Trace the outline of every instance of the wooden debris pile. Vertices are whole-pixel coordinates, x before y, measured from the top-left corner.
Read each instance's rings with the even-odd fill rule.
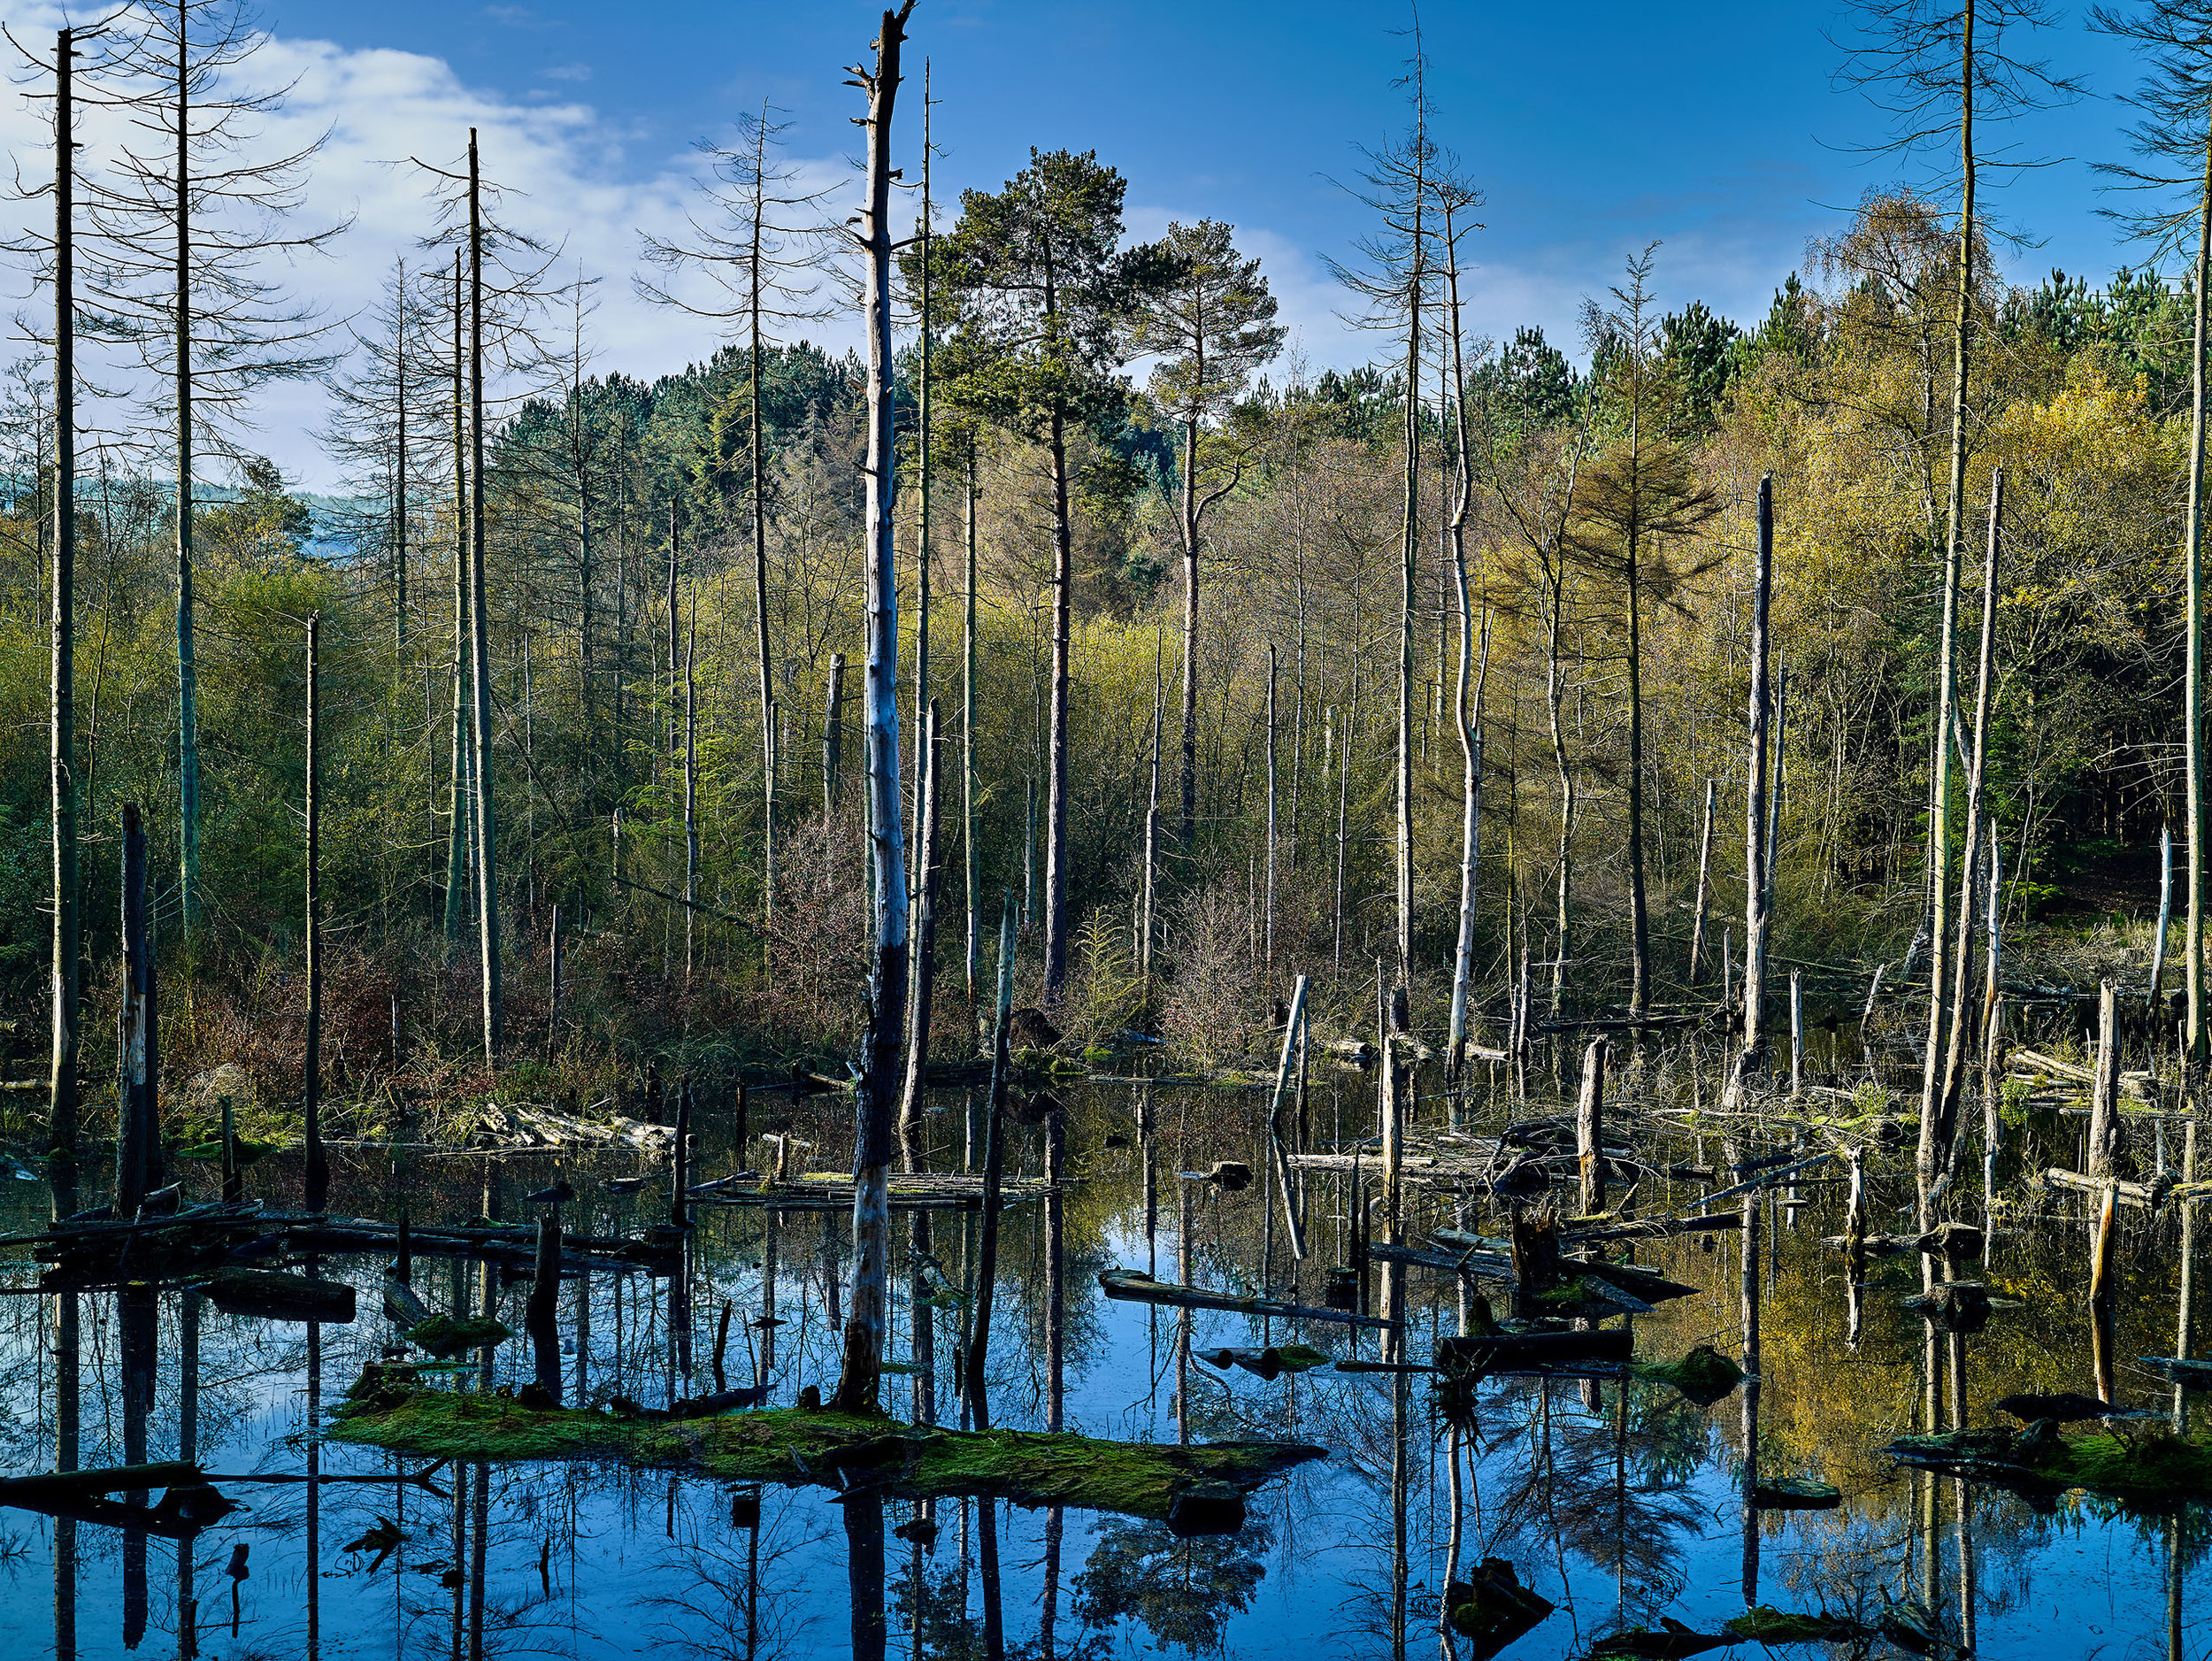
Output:
[[[603,1119],[577,1117],[534,1104],[487,1103],[463,1117],[457,1127],[469,1148],[510,1150],[623,1147],[665,1156],[673,1150],[675,1128],[614,1114]]]

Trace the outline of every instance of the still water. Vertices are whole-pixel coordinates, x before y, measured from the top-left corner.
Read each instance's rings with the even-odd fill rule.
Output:
[[[1125,1441],[1286,1437],[1330,1452],[1258,1493],[1239,1535],[1177,1541],[1158,1523],[975,1502],[843,1501],[826,1487],[736,1493],[718,1481],[576,1464],[478,1465],[405,1480],[430,1462],[318,1439],[349,1384],[395,1340],[380,1300],[384,1257],[324,1258],[316,1269],[360,1288],[355,1322],[311,1326],[231,1315],[179,1286],[44,1296],[21,1247],[0,1263],[0,1458],[12,1473],[55,1470],[73,1375],[77,1467],[193,1458],[237,1508],[211,1523],[75,1521],[0,1507],[0,1657],[833,1657],[872,1652],[940,1657],[1480,1655],[1439,1621],[1456,1519],[1461,1569],[1497,1557],[1557,1609],[1503,1656],[1587,1656],[1606,1634],[1672,1619],[1709,1636],[1753,1603],[1849,1619],[1855,1639],[1793,1647],[1801,1656],[1904,1654],[1878,1628],[1888,1607],[1922,1602],[1942,1626],[1938,1652],[2004,1657],[2203,1656],[2210,1648],[2201,1518],[2131,1518],[2076,1495],[2041,1514],[2019,1497],[1905,1472],[1880,1450],[1921,1414],[1925,1325],[1900,1303],[1920,1287],[1911,1254],[1874,1264],[1853,1346],[1834,1180],[1764,1197],[1748,1275],[1738,1234],[1643,1243],[1637,1259],[1701,1290],[1632,1320],[1638,1357],[1671,1360],[1699,1342],[1744,1355],[1747,1288],[1759,1326],[1757,1384],[1703,1409],[1655,1382],[1495,1378],[1479,1387],[1473,1425],[1455,1436],[1427,1377],[1315,1370],[1271,1380],[1198,1359],[1214,1348],[1303,1341],[1339,1356],[1377,1357],[1372,1333],[1105,1300],[1095,1276],[1110,1267],[1312,1304],[1348,1247],[1348,1176],[1301,1173],[1306,1259],[1293,1257],[1265,1158],[1263,1094],[1152,1086],[1150,1136],[1140,1135],[1135,1086],[1068,1091],[1063,1380],[1067,1428]],[[674,1329],[667,1279],[603,1272],[563,1286],[567,1399],[657,1403],[711,1389],[724,1303],[734,1312],[720,1361],[728,1385],[764,1380],[774,1404],[833,1380],[847,1233],[841,1216],[699,1206]],[[611,1235],[667,1218],[667,1172],[634,1155],[499,1157],[354,1150],[336,1156],[330,1211],[435,1223],[533,1214],[525,1195],[562,1179],[569,1231]],[[2014,1301],[1962,1349],[1970,1422],[2008,1423],[1988,1404],[2012,1391],[2093,1391],[2086,1229],[2072,1200],[2038,1194],[1997,1217],[1984,1278]],[[1049,1394],[1045,1207],[1033,1201],[1006,1213],[989,1379],[995,1423],[1042,1428]],[[2129,1404],[2171,1410],[2172,1392],[2133,1357],[2176,1353],[2179,1234],[2170,1216],[2124,1215],[2116,1388]],[[1460,1327],[1463,1293],[1449,1275],[1407,1270],[1407,1358]],[[1316,1087],[1307,1145],[1355,1139],[1374,1123],[1372,1086],[1349,1073]],[[1761,1478],[1814,1477],[1843,1491],[1833,1511],[1747,1511],[1746,1448]],[[789,1104],[814,1169],[835,1168],[850,1138],[833,1105]],[[1421,1224],[1498,1232],[1486,1200],[1414,1188],[1408,1203]],[[1908,1227],[1909,1151],[1869,1168],[1875,1230]],[[418,1257],[415,1285],[435,1307],[483,1296],[480,1266]],[[54,1206],[44,1181],[0,1180],[0,1230],[36,1232]],[[966,1103],[949,1093],[928,1119],[938,1168],[963,1163]],[[2074,1129],[2056,1119],[2029,1128],[2006,1166],[2063,1162]],[[886,1379],[886,1406],[903,1418],[929,1388],[946,1422],[958,1419],[943,1363],[937,1380]],[[956,1281],[974,1246],[967,1219],[935,1212],[931,1249]],[[298,1171],[275,1157],[250,1172],[248,1192],[296,1203]],[[1179,1177],[1228,1158],[1263,1175],[1239,1192]],[[710,1124],[691,1169],[700,1181],[741,1163]],[[1009,1172],[1042,1172],[1043,1132],[1010,1129]],[[526,1382],[530,1352],[519,1337],[494,1352],[492,1384]],[[1688,1206],[1700,1190],[1688,1180],[1639,1192],[1647,1211]],[[1652,1162],[1714,1157],[1720,1144],[1683,1131]],[[903,1245],[894,1256],[900,1355],[912,1322]],[[757,1330],[772,1228],[779,1327]],[[185,1160],[187,1201],[214,1197],[216,1173]],[[518,1330],[526,1282],[488,1288]],[[959,1316],[938,1312],[938,1354],[949,1355]],[[86,1169],[79,1203],[96,1203],[103,1171]],[[610,1193],[605,1180],[643,1174],[642,1190]],[[1953,1210],[1984,1221],[1978,1192]],[[880,1582],[863,1560],[883,1540]]]

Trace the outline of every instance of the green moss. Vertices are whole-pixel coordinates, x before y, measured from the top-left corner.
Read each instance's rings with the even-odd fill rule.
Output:
[[[1974,1480],[2033,1490],[2082,1489],[2132,1511],[2160,1511],[2212,1497],[2212,1443],[2177,1436],[2162,1425],[2125,1435],[2101,1432],[2070,1439],[2055,1434],[2046,1422],[2022,1432],[1996,1428],[1900,1438],[1888,1450],[1902,1460]]]
[[[1116,1442],[1078,1436],[999,1430],[972,1433],[906,1426],[887,1419],[794,1408],[754,1411],[691,1420],[642,1420],[580,1409],[534,1410],[505,1397],[413,1389],[411,1369],[371,1368],[325,1434],[328,1439],[444,1457],[503,1461],[605,1459],[641,1467],[687,1471],[724,1480],[840,1487],[871,1477],[889,1495],[910,1499],[988,1495],[1031,1506],[1062,1505],[1166,1521],[1179,1495],[1197,1482],[1225,1482],[1244,1493],[1325,1451],[1302,1444],[1253,1442],[1189,1447]]]
[[[1854,1624],[1828,1617],[1783,1611],[1762,1604],[1725,1623],[1724,1630],[1740,1641],[1771,1645],[1849,1639],[1855,1633]]]
[[[1635,1364],[1631,1370],[1635,1376],[1649,1381],[1670,1385],[1698,1406],[1708,1406],[1729,1396],[1747,1376],[1735,1362],[1709,1345],[1697,1345],[1678,1361]]]
[[[457,1319],[442,1313],[419,1323],[404,1334],[407,1341],[434,1356],[450,1357],[468,1350],[496,1345],[514,1336],[512,1328],[490,1317]]]

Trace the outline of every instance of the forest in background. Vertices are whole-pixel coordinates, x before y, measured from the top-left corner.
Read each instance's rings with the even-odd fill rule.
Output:
[[[1312,373],[1282,338],[1263,268],[1213,221],[1131,239],[1112,158],[1044,150],[1001,190],[930,201],[918,129],[904,142],[917,221],[900,262],[896,496],[902,811],[914,846],[926,710],[939,709],[934,1049],[967,1057],[989,1014],[1003,899],[1018,912],[1016,995],[1084,1042],[1156,1035],[1181,1063],[1234,1067],[1267,1048],[1299,974],[1329,1029],[1372,1030],[1379,982],[1401,983],[1422,1032],[1499,1030],[1524,960],[1553,1017],[1688,1011],[1742,993],[1749,794],[1771,813],[1773,957],[1851,1015],[1878,964],[1897,989],[1942,960],[1967,850],[1999,850],[1999,920],[2036,971],[2074,983],[2146,973],[2147,930],[2090,926],[2155,898],[2162,828],[2185,858],[2198,281],[2139,262],[2103,281],[2007,282],[1967,187],[1874,190],[1754,319],[1676,296],[1659,243],[1633,254],[1576,342],[1472,339],[1459,320],[1479,272],[1479,166],[1454,160],[1416,77],[1404,137],[1361,161],[1376,236],[1343,258],[1347,297],[1383,331],[1372,368]],[[339,1100],[605,1095],[652,1057],[682,1071],[839,1065],[865,1021],[873,927],[860,688],[868,571],[866,365],[808,344],[810,326],[856,298],[831,205],[795,181],[772,111],[741,123],[702,188],[692,243],[646,246],[641,269],[699,361],[649,385],[593,367],[589,283],[565,254],[503,231],[476,170],[426,171],[425,249],[374,313],[318,333],[241,262],[311,237],[311,157],[253,158],[248,94],[207,102],[250,69],[251,31],[233,6],[188,0],[83,70],[126,116],[166,128],[180,49],[196,98],[176,124],[231,201],[165,201],[158,166],[82,160],[86,340],[135,369],[110,386],[86,355],[72,376],[134,414],[76,441],[72,672],[87,1080],[108,1076],[119,984],[119,815],[144,808],[161,968],[160,1065],[175,1088],[233,1061],[267,1103],[297,1099],[306,1011],[306,619],[319,619],[322,1088]],[[0,969],[21,1056],[44,1048],[54,934],[49,750],[57,470],[51,358],[34,353],[9,380],[0,596]],[[255,388],[308,373],[334,390],[327,445],[353,490],[319,517],[250,447]],[[1771,475],[1774,534],[1768,773],[1747,775],[1759,481]],[[2005,478],[1984,715],[1974,711],[1983,504]],[[209,230],[180,292],[150,250],[231,212],[259,239]],[[1976,64],[1971,7],[1895,50]],[[500,945],[496,1056],[486,1048],[484,921]],[[224,484],[174,508],[195,449]],[[2152,65],[2203,80],[2202,42]],[[178,314],[212,344],[179,366]],[[480,803],[496,799],[496,865],[484,857]],[[58,242],[18,250],[50,281]]]

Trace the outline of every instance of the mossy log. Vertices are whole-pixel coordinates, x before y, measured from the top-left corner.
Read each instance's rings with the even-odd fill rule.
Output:
[[[2066,1438],[2047,1419],[2019,1432],[1997,1428],[1901,1437],[1886,1450],[1901,1462],[1963,1479],[2015,1489],[2034,1500],[2077,1488],[2140,1511],[2162,1511],[2187,1503],[2212,1498],[2212,1442],[2178,1436],[2160,1426],[2129,1434],[2099,1434]]]
[[[1186,1495],[1218,1496],[1224,1487],[1241,1496],[1302,1463],[1326,1457],[1323,1448],[1291,1442],[1233,1442],[1195,1446],[1117,1442],[1070,1434],[1010,1431],[959,1432],[825,1410],[771,1409],[687,1420],[644,1419],[581,1409],[531,1409],[507,1396],[421,1389],[411,1368],[372,1364],[324,1434],[326,1439],[457,1459],[501,1461],[603,1460],[741,1482],[813,1485],[908,1499],[985,1496],[1030,1507],[1062,1506],[1171,1522]]]

